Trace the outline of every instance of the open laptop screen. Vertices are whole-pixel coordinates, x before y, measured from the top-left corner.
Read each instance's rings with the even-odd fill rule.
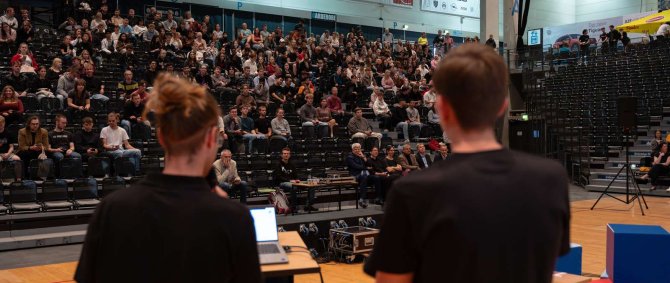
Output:
[[[278,236],[276,220],[275,211],[275,207],[261,207],[259,208],[252,208],[250,209],[252,217],[254,222],[256,237],[257,242],[274,241],[278,241]]]

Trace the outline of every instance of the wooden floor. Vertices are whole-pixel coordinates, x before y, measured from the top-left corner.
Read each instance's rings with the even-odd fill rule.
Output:
[[[579,201],[571,203],[572,209],[571,242],[582,244],[583,248],[583,271],[586,276],[597,277],[605,269],[605,258],[606,224],[612,223],[662,225],[666,230],[670,230],[670,198],[656,198],[648,197],[647,201],[650,209],[646,211],[647,215],[642,216],[636,202],[635,206],[623,204],[607,198],[600,202],[597,208],[591,212],[590,208],[594,200]],[[77,262],[64,263],[6,270],[0,270],[0,283],[10,282],[15,283],[37,283],[70,282]],[[373,279],[363,273],[361,264],[355,264],[351,265],[338,263],[321,264],[325,283],[342,283],[359,282],[364,283],[373,282]],[[296,283],[320,283],[318,274],[296,276]]]

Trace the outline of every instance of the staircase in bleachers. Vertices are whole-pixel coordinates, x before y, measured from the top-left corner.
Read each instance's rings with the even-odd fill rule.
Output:
[[[621,96],[633,96],[637,98],[637,141],[629,141],[631,162],[635,164],[643,157],[650,155],[649,143],[654,131],[659,128],[667,131],[670,127],[663,107],[670,106],[670,96],[666,93],[670,82],[670,48],[665,43],[652,46],[640,46],[627,52],[595,57],[560,68],[557,72],[543,81],[543,91],[530,98],[529,111],[534,117],[546,120],[549,147],[555,158],[562,160],[574,181],[592,190],[603,190],[615,176],[625,159],[621,129],[618,125],[617,98]],[[618,177],[612,184],[614,191],[625,190],[625,178]]]

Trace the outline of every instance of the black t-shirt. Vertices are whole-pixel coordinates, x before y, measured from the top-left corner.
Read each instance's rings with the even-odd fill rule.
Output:
[[[370,156],[367,161],[367,166],[372,168],[372,172],[377,173],[385,173],[387,172],[386,167],[387,167],[386,158],[383,156],[376,156],[378,157],[374,159]]]
[[[130,188],[113,193],[102,200],[91,219],[75,276],[77,282],[262,282],[253,223],[249,210],[238,202],[220,197],[211,192],[205,177],[190,177],[152,174]]]
[[[367,274],[374,275],[376,271],[391,273],[414,273],[414,282],[482,282],[551,283],[556,258],[569,252],[569,225],[570,215],[567,176],[564,169],[557,163],[529,155],[504,149],[492,151],[468,154],[454,154],[447,160],[437,163],[432,167],[406,176],[396,181],[390,191],[380,235],[371,256],[364,269]]]
[[[52,130],[48,134],[49,142],[51,147],[55,149],[56,148],[60,148],[64,151],[65,151],[70,148],[69,147],[69,143],[74,141],[74,139],[73,134],[68,131],[56,132]]]
[[[666,153],[661,157],[661,158],[659,163],[663,163],[667,162],[668,156],[670,156],[670,154]],[[660,152],[655,152],[652,156],[657,158],[660,154]],[[0,151],[2,151],[1,148]],[[660,149],[660,146],[659,147]]]
[[[4,129],[0,134],[0,154],[3,154],[8,152],[9,150],[10,144],[17,142],[15,141],[17,137],[11,137],[6,129]]]
[[[579,38],[579,42],[582,43],[587,43],[584,45],[582,45],[582,48],[585,48],[589,46],[590,44],[590,37],[587,35],[581,35]]]
[[[283,87],[275,84],[269,87],[269,93],[270,95],[275,94],[281,98],[284,98],[285,100],[286,89]],[[276,102],[280,104],[279,100],[278,100],[272,96],[271,95],[271,99]]]
[[[266,118],[257,118],[254,122],[255,127],[261,135],[262,134],[267,134],[269,130],[271,127],[271,121]]]

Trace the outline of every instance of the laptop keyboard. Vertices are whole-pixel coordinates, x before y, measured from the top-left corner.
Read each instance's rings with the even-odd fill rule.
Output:
[[[262,254],[274,254],[279,253],[279,249],[278,249],[276,244],[259,244],[258,247],[259,253]]]

